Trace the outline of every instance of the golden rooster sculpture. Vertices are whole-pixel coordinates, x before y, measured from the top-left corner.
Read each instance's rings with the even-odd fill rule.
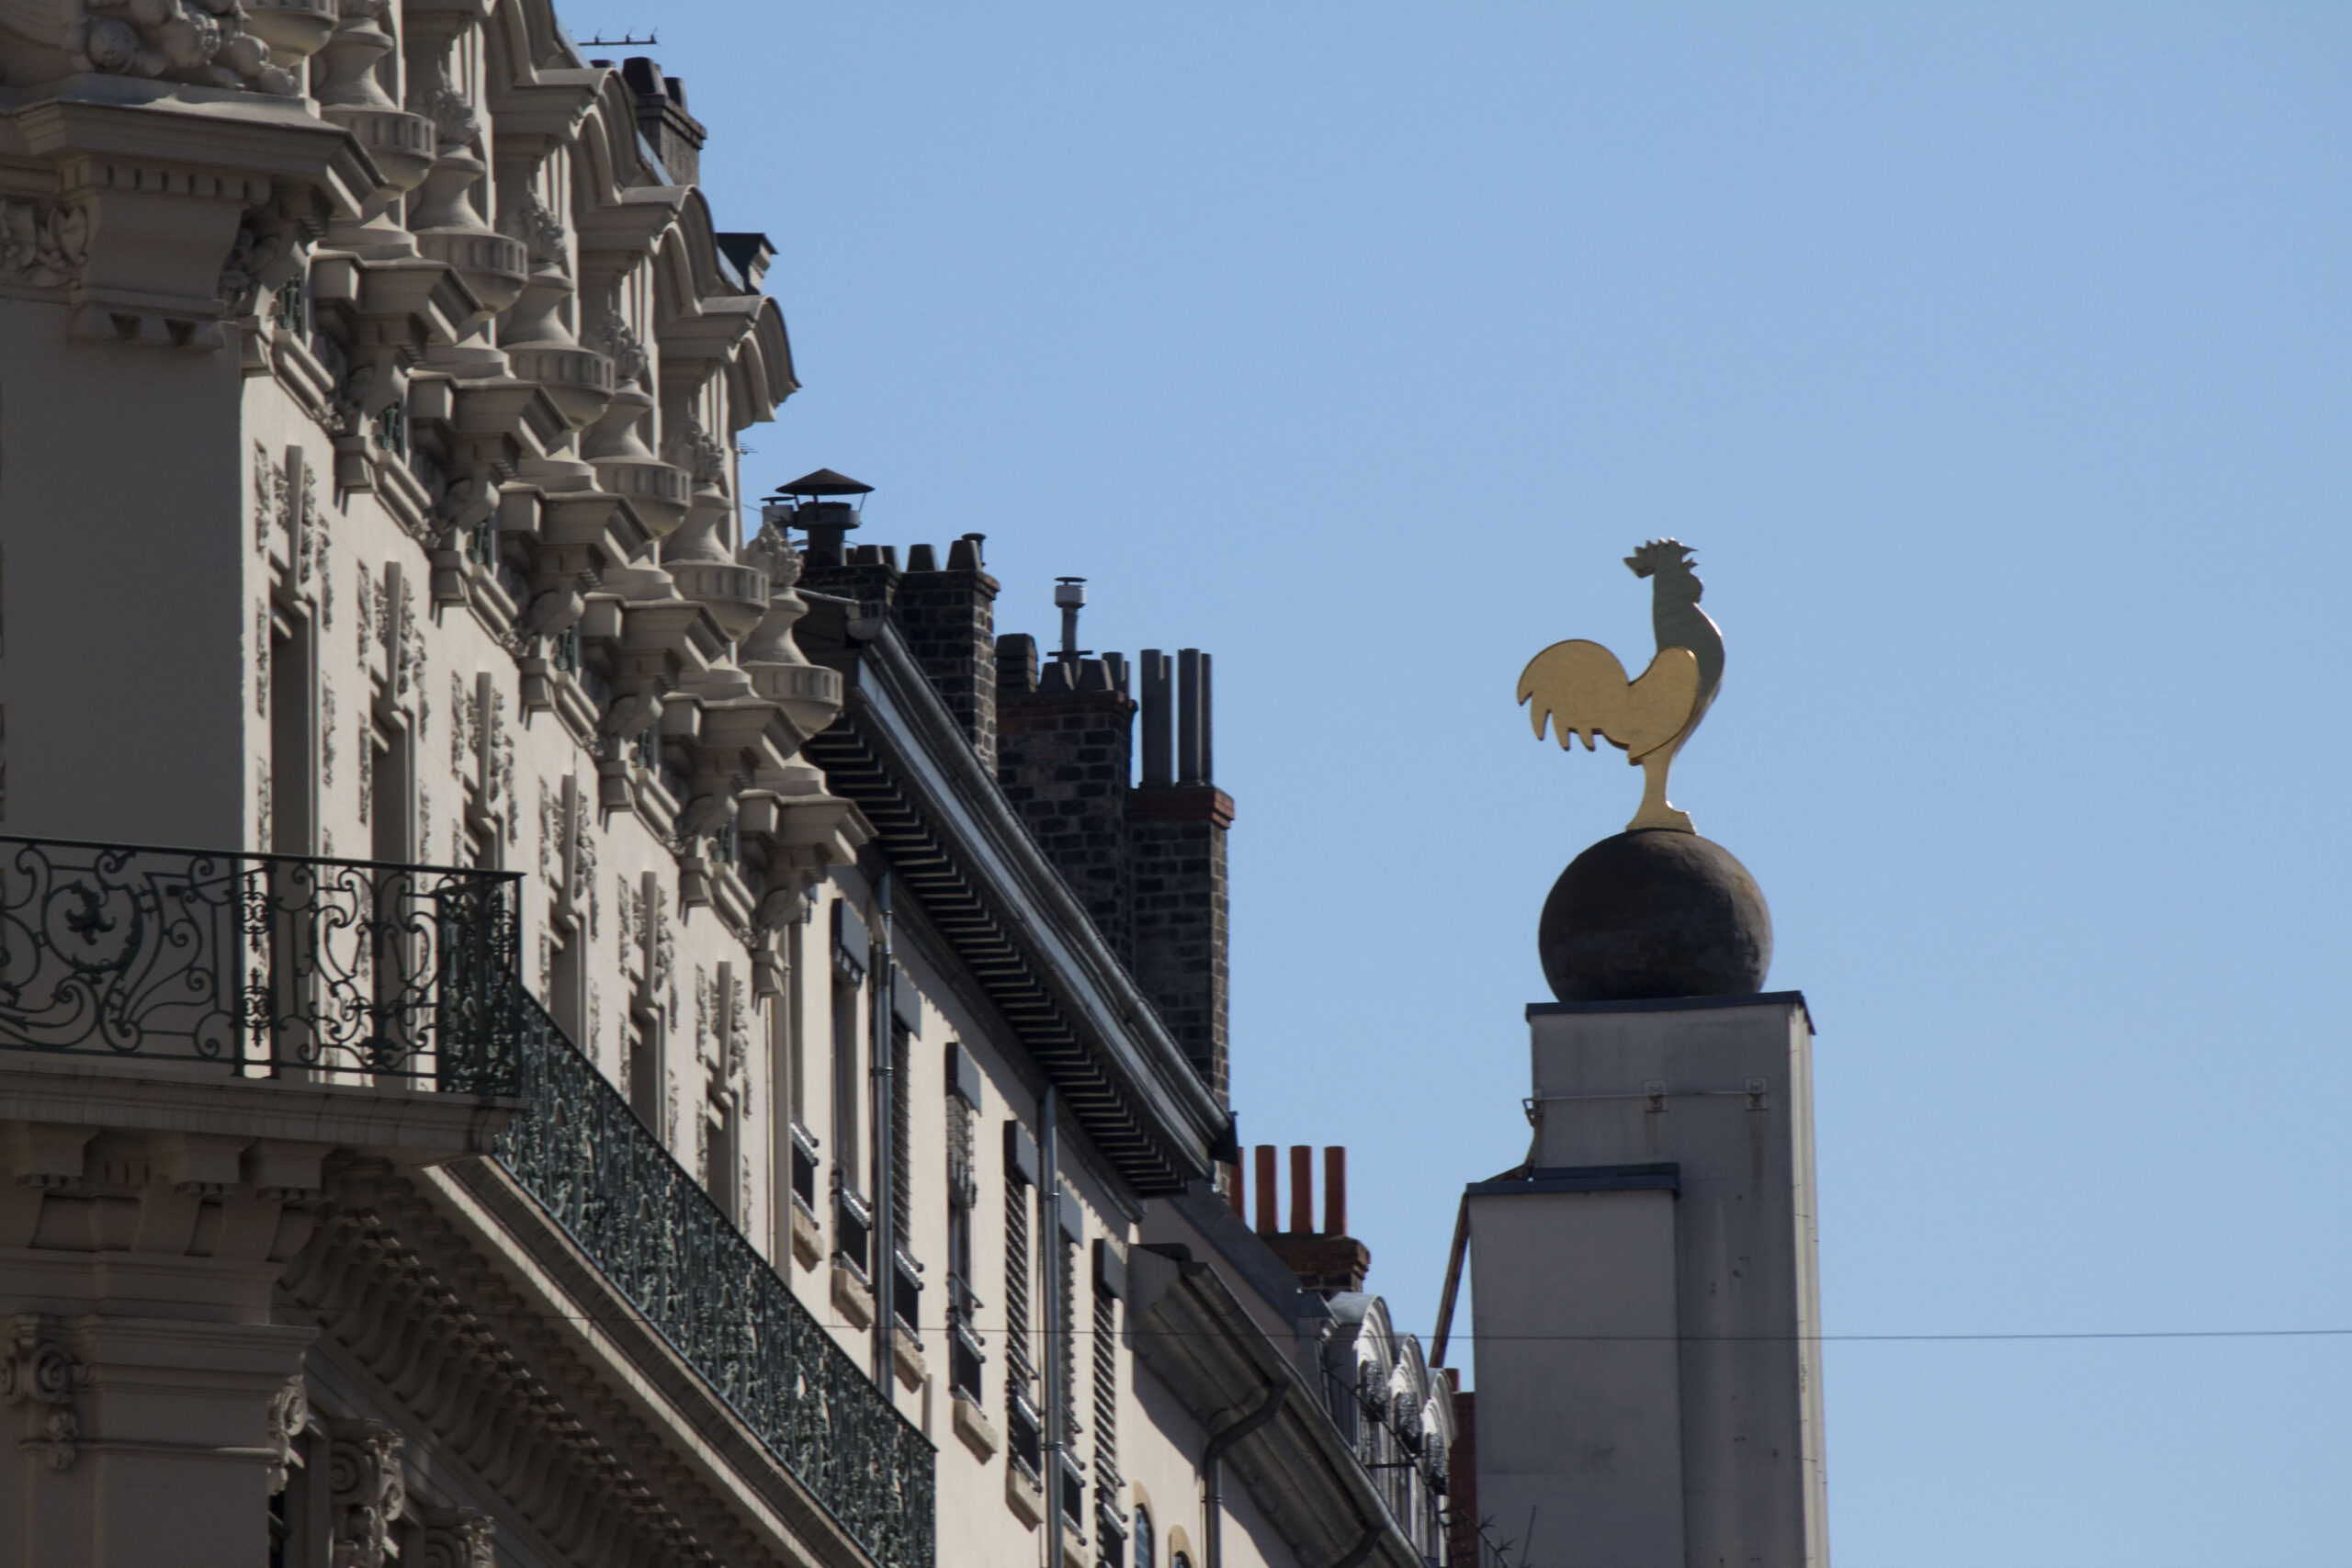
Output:
[[[1645,542],[1624,561],[1635,576],[1652,580],[1656,656],[1640,677],[1629,680],[1617,658],[1598,643],[1577,638],[1555,643],[1536,655],[1524,669],[1518,683],[1518,701],[1529,705],[1533,731],[1540,740],[1549,721],[1563,750],[1579,736],[1589,751],[1596,734],[1627,752],[1629,764],[1644,768],[1645,784],[1641,805],[1626,830],[1652,829],[1693,832],[1691,819],[1667,801],[1667,779],[1672,760],[1708,710],[1720,682],[1724,656],[1720,629],[1697,605],[1702,592],[1689,547],[1670,538]]]

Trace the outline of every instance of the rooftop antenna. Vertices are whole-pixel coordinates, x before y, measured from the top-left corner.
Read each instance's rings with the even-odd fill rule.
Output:
[[[640,39],[628,33],[617,39],[609,39],[599,36],[580,41],[582,48],[649,46],[658,46],[658,29]]]
[[[1065,576],[1057,578],[1053,601],[1060,610],[1062,618],[1061,645],[1057,657],[1065,660],[1083,657],[1086,651],[1077,647],[1079,615],[1087,601],[1084,577]]]

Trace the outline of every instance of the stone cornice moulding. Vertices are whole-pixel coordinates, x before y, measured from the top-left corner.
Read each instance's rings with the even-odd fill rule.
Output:
[[[521,1100],[379,1088],[238,1079],[214,1068],[165,1077],[153,1069],[95,1061],[35,1059],[0,1063],[0,1125],[81,1129],[125,1129],[165,1134],[234,1136],[250,1143],[276,1142],[321,1147],[365,1147],[396,1162],[423,1164],[487,1153]]]
[[[529,78],[502,84],[493,80],[486,92],[501,163],[511,153],[520,153],[536,162],[556,148],[575,140],[606,78],[614,73],[600,68],[580,69],[558,68],[535,72]]]
[[[346,209],[381,181],[379,174],[345,131],[295,112],[244,103],[116,103],[51,97],[22,106],[6,117],[28,155],[49,162],[57,172],[59,203],[78,213],[82,250],[69,281],[73,335],[85,340],[142,342],[210,350],[225,344],[223,272],[249,214],[301,191],[332,211]]]
[[[121,103],[65,96],[39,99],[6,112],[28,155],[80,167],[96,163],[148,169],[167,183],[175,175],[254,177],[277,186],[308,186],[322,193],[335,216],[355,216],[385,182],[382,173],[349,132],[285,103],[243,96],[231,102],[182,99]],[[106,183],[119,188],[124,180],[115,175]],[[74,193],[70,182],[61,191],[70,198]]]
[[[599,202],[579,217],[575,225],[585,270],[588,258],[594,257],[598,272],[619,272],[654,254],[663,235],[677,222],[693,187],[668,186],[630,186],[621,191],[616,200]]]
[[[1423,1568],[1424,1561],[1406,1538],[1381,1495],[1325,1410],[1319,1379],[1310,1381],[1261,1329],[1213,1266],[1139,1246],[1128,1253],[1131,1328],[1136,1355],[1214,1438],[1220,1413],[1255,1408],[1273,1387],[1287,1386],[1288,1394],[1272,1420],[1233,1443],[1228,1460],[1275,1529],[1306,1562],[1351,1560],[1385,1568]]]

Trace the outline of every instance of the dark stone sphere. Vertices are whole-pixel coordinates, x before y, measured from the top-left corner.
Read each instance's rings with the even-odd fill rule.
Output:
[[[1689,832],[1644,829],[1602,840],[1581,852],[1561,874],[1545,903],[1539,928],[1539,952],[1546,979],[1560,1001],[1575,1002],[1751,994],[1760,990],[1770,964],[1772,942],[1769,910],[1757,883],[1730,852]]]

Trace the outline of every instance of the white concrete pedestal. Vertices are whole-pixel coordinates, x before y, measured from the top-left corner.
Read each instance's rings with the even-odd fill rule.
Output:
[[[1534,1145],[1528,1172],[1469,1188],[1479,1513],[1531,1562],[1585,1561],[1626,1568],[1823,1568],[1827,1560],[1822,1435],[1809,1016],[1798,992],[1750,997],[1531,1006]]]

